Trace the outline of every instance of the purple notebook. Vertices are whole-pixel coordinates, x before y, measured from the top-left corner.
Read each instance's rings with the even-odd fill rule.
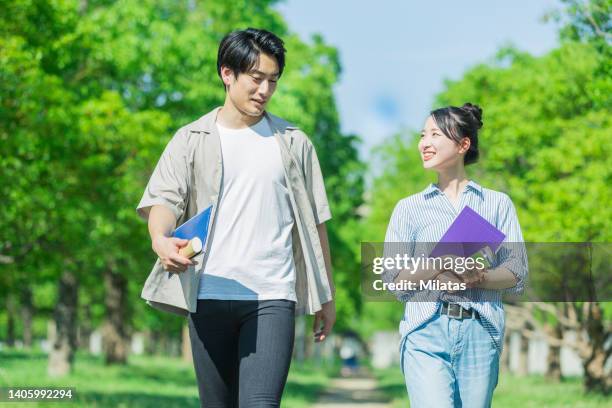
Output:
[[[462,257],[469,257],[478,252],[488,247],[494,254],[505,239],[505,234],[500,231],[485,219],[466,205],[455,219],[444,235],[431,252],[429,257],[437,257],[445,255],[456,255]]]

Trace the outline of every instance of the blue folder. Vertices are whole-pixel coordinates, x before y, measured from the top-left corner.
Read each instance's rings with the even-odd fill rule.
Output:
[[[200,238],[204,249],[205,248],[209,230],[210,219],[212,210],[212,205],[210,206],[187,221],[174,230],[172,234],[173,237],[190,240],[196,237]]]

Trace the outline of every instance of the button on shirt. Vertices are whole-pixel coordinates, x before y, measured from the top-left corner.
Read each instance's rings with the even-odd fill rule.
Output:
[[[492,268],[500,266],[507,268],[517,277],[518,282],[515,287],[503,290],[492,290],[473,288],[460,292],[438,292],[438,301],[432,301],[432,291],[394,291],[400,301],[406,302],[404,315],[399,327],[402,338],[434,316],[443,300],[460,303],[463,307],[472,308],[480,314],[483,325],[491,335],[497,347],[501,352],[505,324],[502,300],[502,293],[522,294],[528,272],[526,252],[518,219],[514,205],[506,194],[485,188],[470,180],[459,198],[456,208],[448,198],[434,183],[421,192],[400,200],[394,210],[386,234],[385,243],[402,243],[402,251],[413,257],[423,255],[427,256],[449,227],[463,208],[468,206],[505,234],[506,238],[495,256]],[[393,282],[400,272],[396,270],[388,270],[382,276],[386,282]]]

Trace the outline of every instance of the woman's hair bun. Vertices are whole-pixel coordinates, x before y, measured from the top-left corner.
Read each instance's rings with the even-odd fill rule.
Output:
[[[471,114],[475,120],[476,125],[477,124],[476,128],[479,129],[483,126],[482,117],[482,109],[477,105],[468,102],[464,104],[461,108]]]

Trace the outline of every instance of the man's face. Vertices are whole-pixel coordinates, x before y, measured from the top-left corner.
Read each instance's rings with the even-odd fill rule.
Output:
[[[268,102],[275,91],[279,75],[279,69],[278,64],[275,58],[265,53],[260,53],[258,61],[250,72],[240,74],[236,77],[232,71],[226,67],[222,67],[221,71],[224,84],[228,87],[227,94],[231,101],[238,111],[245,115],[252,116],[261,116],[263,113]]]

